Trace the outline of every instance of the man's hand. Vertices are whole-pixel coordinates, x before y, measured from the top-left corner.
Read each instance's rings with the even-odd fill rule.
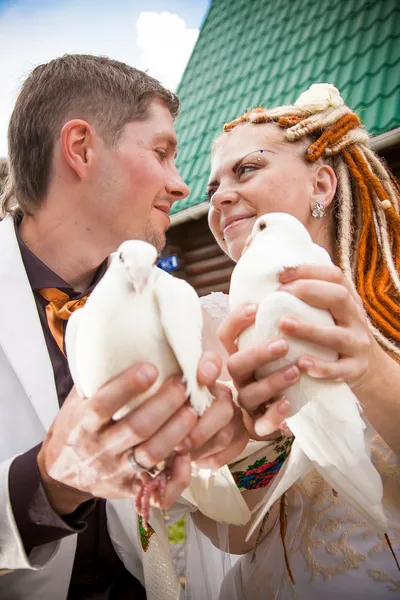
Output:
[[[157,375],[155,367],[149,364],[135,365],[107,383],[89,399],[81,399],[73,388],[43,443],[37,460],[46,492],[54,509],[61,515],[71,513],[83,502],[93,497],[110,498],[135,498],[143,481],[130,465],[128,457],[133,447],[135,460],[145,468],[150,469],[177,451],[167,483],[162,504],[164,509],[174,503],[190,482],[192,453],[194,460],[202,460],[201,465],[213,468],[221,466],[239,454],[248,442],[240,410],[233,405],[230,390],[216,381],[221,369],[221,360],[215,354],[207,353],[201,359],[198,369],[198,383],[208,386],[215,397],[213,404],[200,419],[185,396],[186,389],[179,376],[168,379],[156,394],[116,423],[111,417],[122,407],[151,386]]]
[[[152,385],[158,374],[154,366],[147,364],[137,364],[110,381],[101,388],[89,399],[81,399],[73,388],[61,409],[44,441],[38,457],[38,463],[46,493],[54,509],[61,515],[71,513],[83,502],[93,497],[110,498],[134,498],[142,482],[128,460],[129,452],[135,447],[135,459],[147,469],[167,458],[188,436],[199,419],[185,398],[185,387],[178,376],[170,378],[153,397],[115,423],[112,418],[116,411]],[[167,487],[167,494],[172,503],[190,482],[190,458],[187,452],[177,456]]]

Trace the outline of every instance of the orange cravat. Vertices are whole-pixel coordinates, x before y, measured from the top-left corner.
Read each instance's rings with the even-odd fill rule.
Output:
[[[45,310],[49,328],[60,350],[64,353],[64,326],[63,321],[67,321],[73,312],[78,309],[83,307],[89,295],[86,295],[79,299],[75,300],[70,300],[69,296],[65,293],[56,288],[43,288],[38,291],[42,297],[46,299],[49,302],[46,306]]]

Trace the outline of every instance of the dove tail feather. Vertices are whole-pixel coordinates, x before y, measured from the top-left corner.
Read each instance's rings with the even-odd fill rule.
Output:
[[[387,544],[392,554],[397,567],[400,572],[400,565],[395,552],[392,545],[390,541],[390,539],[387,533],[385,533],[384,536]]]
[[[281,496],[280,505],[280,534],[283,547],[285,564],[288,572],[289,578],[292,584],[295,585],[294,577],[291,569],[285,540],[287,528],[287,509],[286,492]]]

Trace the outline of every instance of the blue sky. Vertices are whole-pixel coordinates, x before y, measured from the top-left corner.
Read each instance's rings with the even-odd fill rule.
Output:
[[[0,0],[0,157],[8,155],[6,138],[8,122],[20,84],[33,67],[65,53],[89,53],[106,55],[146,70],[172,89],[176,88],[197,38],[199,29],[211,0],[15,0]]]

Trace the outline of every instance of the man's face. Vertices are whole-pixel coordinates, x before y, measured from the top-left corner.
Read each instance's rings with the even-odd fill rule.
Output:
[[[168,214],[173,203],[186,197],[189,191],[177,170],[175,163],[177,143],[172,116],[164,104],[155,100],[150,107],[150,115],[146,121],[136,121],[126,124],[119,139],[114,147],[104,146],[98,176],[99,185],[97,192],[95,218],[101,219],[102,223],[107,225],[107,235],[112,245],[116,247],[126,239],[140,239],[152,243],[159,251],[165,246],[165,233],[170,221]]]

